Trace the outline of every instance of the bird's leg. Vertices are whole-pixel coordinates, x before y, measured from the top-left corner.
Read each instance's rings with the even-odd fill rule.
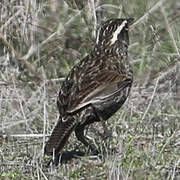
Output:
[[[91,140],[86,136],[84,134],[85,125],[83,123],[82,125],[78,125],[75,130],[75,132],[77,139],[83,143],[84,145],[90,149],[93,155],[97,155],[98,153],[98,151],[96,147],[92,141],[93,140]]]
[[[104,141],[105,140],[112,135],[111,131],[108,129],[106,121],[108,119],[104,119],[99,112],[96,111],[97,114],[99,119],[100,119],[101,125],[102,123],[103,131],[104,131],[103,134],[100,134],[101,138],[102,136]]]

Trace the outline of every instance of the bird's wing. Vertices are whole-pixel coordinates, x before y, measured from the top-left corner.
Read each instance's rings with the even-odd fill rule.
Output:
[[[87,80],[86,86],[84,85],[83,89],[86,89],[86,91],[80,91],[80,93],[76,96],[77,98],[80,97],[79,100],[74,101],[75,103],[70,105],[69,108],[67,110],[68,113],[73,113],[90,104],[93,104],[97,102],[103,101],[103,99],[104,99],[115,94],[115,93],[120,91],[124,88],[129,84],[128,77],[127,79],[126,75],[120,74],[116,72],[112,71],[104,71],[100,73],[98,73],[93,79],[95,80],[89,80],[89,83]]]

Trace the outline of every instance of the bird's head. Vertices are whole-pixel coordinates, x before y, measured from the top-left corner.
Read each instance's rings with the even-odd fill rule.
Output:
[[[110,19],[105,22],[101,24],[97,32],[96,42],[96,46],[100,48],[104,48],[107,49],[115,47],[122,48],[120,47],[128,46],[129,42],[128,31],[128,26],[133,20],[133,18],[125,18],[123,19]]]

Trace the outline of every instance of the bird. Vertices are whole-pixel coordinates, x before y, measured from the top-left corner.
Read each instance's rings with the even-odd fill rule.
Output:
[[[57,123],[44,147],[44,153],[47,155],[53,155],[58,156],[62,151],[72,133],[75,132],[76,138],[91,150],[92,154],[98,154],[99,152],[91,139],[84,135],[84,131],[87,126],[95,122],[105,122],[114,114],[118,111],[125,102],[129,95],[133,81],[133,71],[129,61],[128,54],[129,39],[128,30],[134,19],[132,18],[113,18],[105,21],[101,23],[97,31],[96,40],[91,52],[76,64],[69,73],[63,82],[57,99],[57,105],[59,112],[59,118]]]

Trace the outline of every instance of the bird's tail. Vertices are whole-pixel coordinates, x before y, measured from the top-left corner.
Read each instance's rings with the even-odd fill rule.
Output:
[[[76,121],[74,117],[68,117],[67,116],[66,121],[62,121],[62,120],[61,116],[51,135],[45,146],[44,153],[48,155],[52,155],[54,151],[55,155],[56,154],[60,152],[63,148],[72,132],[76,126]]]

